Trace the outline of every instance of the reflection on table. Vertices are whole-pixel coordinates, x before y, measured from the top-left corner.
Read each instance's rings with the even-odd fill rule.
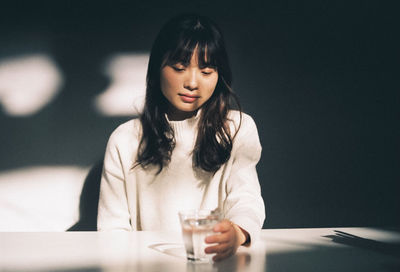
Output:
[[[210,264],[199,264],[187,262],[182,240],[180,233],[162,232],[110,232],[106,233],[92,232],[72,232],[0,233],[0,271],[156,271],[194,271],[332,271],[400,271],[400,231],[368,228],[322,228],[320,229],[287,229],[263,230],[260,241],[249,248],[240,248],[236,255],[218,263]]]

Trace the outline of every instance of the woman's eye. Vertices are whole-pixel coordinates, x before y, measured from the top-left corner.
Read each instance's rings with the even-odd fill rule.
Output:
[[[213,71],[211,70],[204,70],[201,72],[205,75],[209,75],[213,73]]]
[[[171,66],[174,70],[180,72],[185,70],[185,68],[175,66]]]

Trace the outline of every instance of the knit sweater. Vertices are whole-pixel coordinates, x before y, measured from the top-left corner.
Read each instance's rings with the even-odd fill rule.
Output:
[[[230,159],[215,173],[208,172],[193,166],[192,159],[196,139],[198,122],[200,118],[199,114],[192,118],[181,121],[168,121],[174,132],[176,144],[171,156],[170,162],[158,175],[156,166],[144,169],[139,166],[134,167],[141,133],[141,124],[139,119],[133,119],[119,126],[111,135],[107,144],[101,181],[98,215],[98,230],[157,230],[180,231],[178,212],[182,210],[195,209],[220,209],[225,218],[233,222],[248,232],[253,243],[258,238],[265,216],[265,210],[256,169],[261,153],[261,147],[255,123],[249,115],[242,113],[242,121],[239,131],[234,139]],[[240,115],[238,111],[230,111],[228,115],[232,136],[237,131],[240,121]]]

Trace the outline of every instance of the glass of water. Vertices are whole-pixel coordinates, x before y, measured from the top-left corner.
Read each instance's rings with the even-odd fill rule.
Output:
[[[214,234],[213,229],[216,224],[222,220],[222,214],[217,210],[207,210],[199,209],[197,210],[191,210],[183,211],[179,212],[180,222],[181,222],[183,238],[185,246],[187,257],[188,260],[194,262],[212,262],[212,254],[205,254],[205,247],[210,246],[204,242],[206,237]]]

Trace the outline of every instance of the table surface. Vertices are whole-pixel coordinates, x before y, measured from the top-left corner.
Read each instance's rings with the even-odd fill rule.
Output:
[[[186,261],[184,248],[182,242],[181,233],[161,232],[32,232],[0,232],[0,271],[118,271],[236,271],[400,271],[400,232],[396,231],[371,228],[314,228],[310,229],[276,229],[262,230],[260,241],[249,248],[240,248],[236,255],[218,263],[210,264],[195,264]]]

